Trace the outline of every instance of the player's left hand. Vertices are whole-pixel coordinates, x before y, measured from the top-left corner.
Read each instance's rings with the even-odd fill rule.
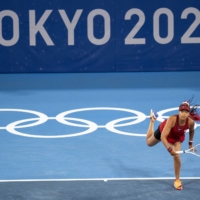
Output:
[[[193,149],[193,145],[189,145],[189,149]]]

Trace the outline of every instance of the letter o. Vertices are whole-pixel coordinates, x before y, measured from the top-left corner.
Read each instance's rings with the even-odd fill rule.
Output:
[[[110,18],[109,13],[104,10],[100,9],[96,9],[92,11],[91,11],[88,16],[87,23],[88,38],[90,41],[92,43],[96,45],[102,45],[106,43],[110,38],[111,31],[110,30]],[[94,17],[98,15],[101,15],[104,19],[104,34],[103,38],[99,39],[95,38],[94,35]]]
[[[17,42],[19,38],[19,19],[16,13],[10,10],[4,10],[0,12],[0,44],[4,46],[11,46],[17,43]],[[7,17],[5,16],[11,17],[13,21],[13,36],[10,40],[6,40],[3,38],[2,31],[2,21],[4,17]]]

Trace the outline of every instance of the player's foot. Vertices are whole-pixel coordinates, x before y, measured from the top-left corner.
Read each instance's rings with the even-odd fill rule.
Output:
[[[157,119],[158,115],[156,112],[151,109],[150,114],[150,118],[153,122]]]
[[[176,190],[182,190],[183,188],[182,183],[179,179],[174,181],[174,186]]]

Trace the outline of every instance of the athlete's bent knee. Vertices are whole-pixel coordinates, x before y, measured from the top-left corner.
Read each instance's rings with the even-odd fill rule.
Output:
[[[154,146],[155,144],[147,140],[146,139],[146,144],[150,147]]]

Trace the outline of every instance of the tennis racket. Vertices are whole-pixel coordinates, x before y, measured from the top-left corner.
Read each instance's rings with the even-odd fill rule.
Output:
[[[197,145],[190,149],[181,151],[176,151],[176,153],[180,154],[184,153],[188,153],[193,155],[198,156],[200,157],[200,144]]]

